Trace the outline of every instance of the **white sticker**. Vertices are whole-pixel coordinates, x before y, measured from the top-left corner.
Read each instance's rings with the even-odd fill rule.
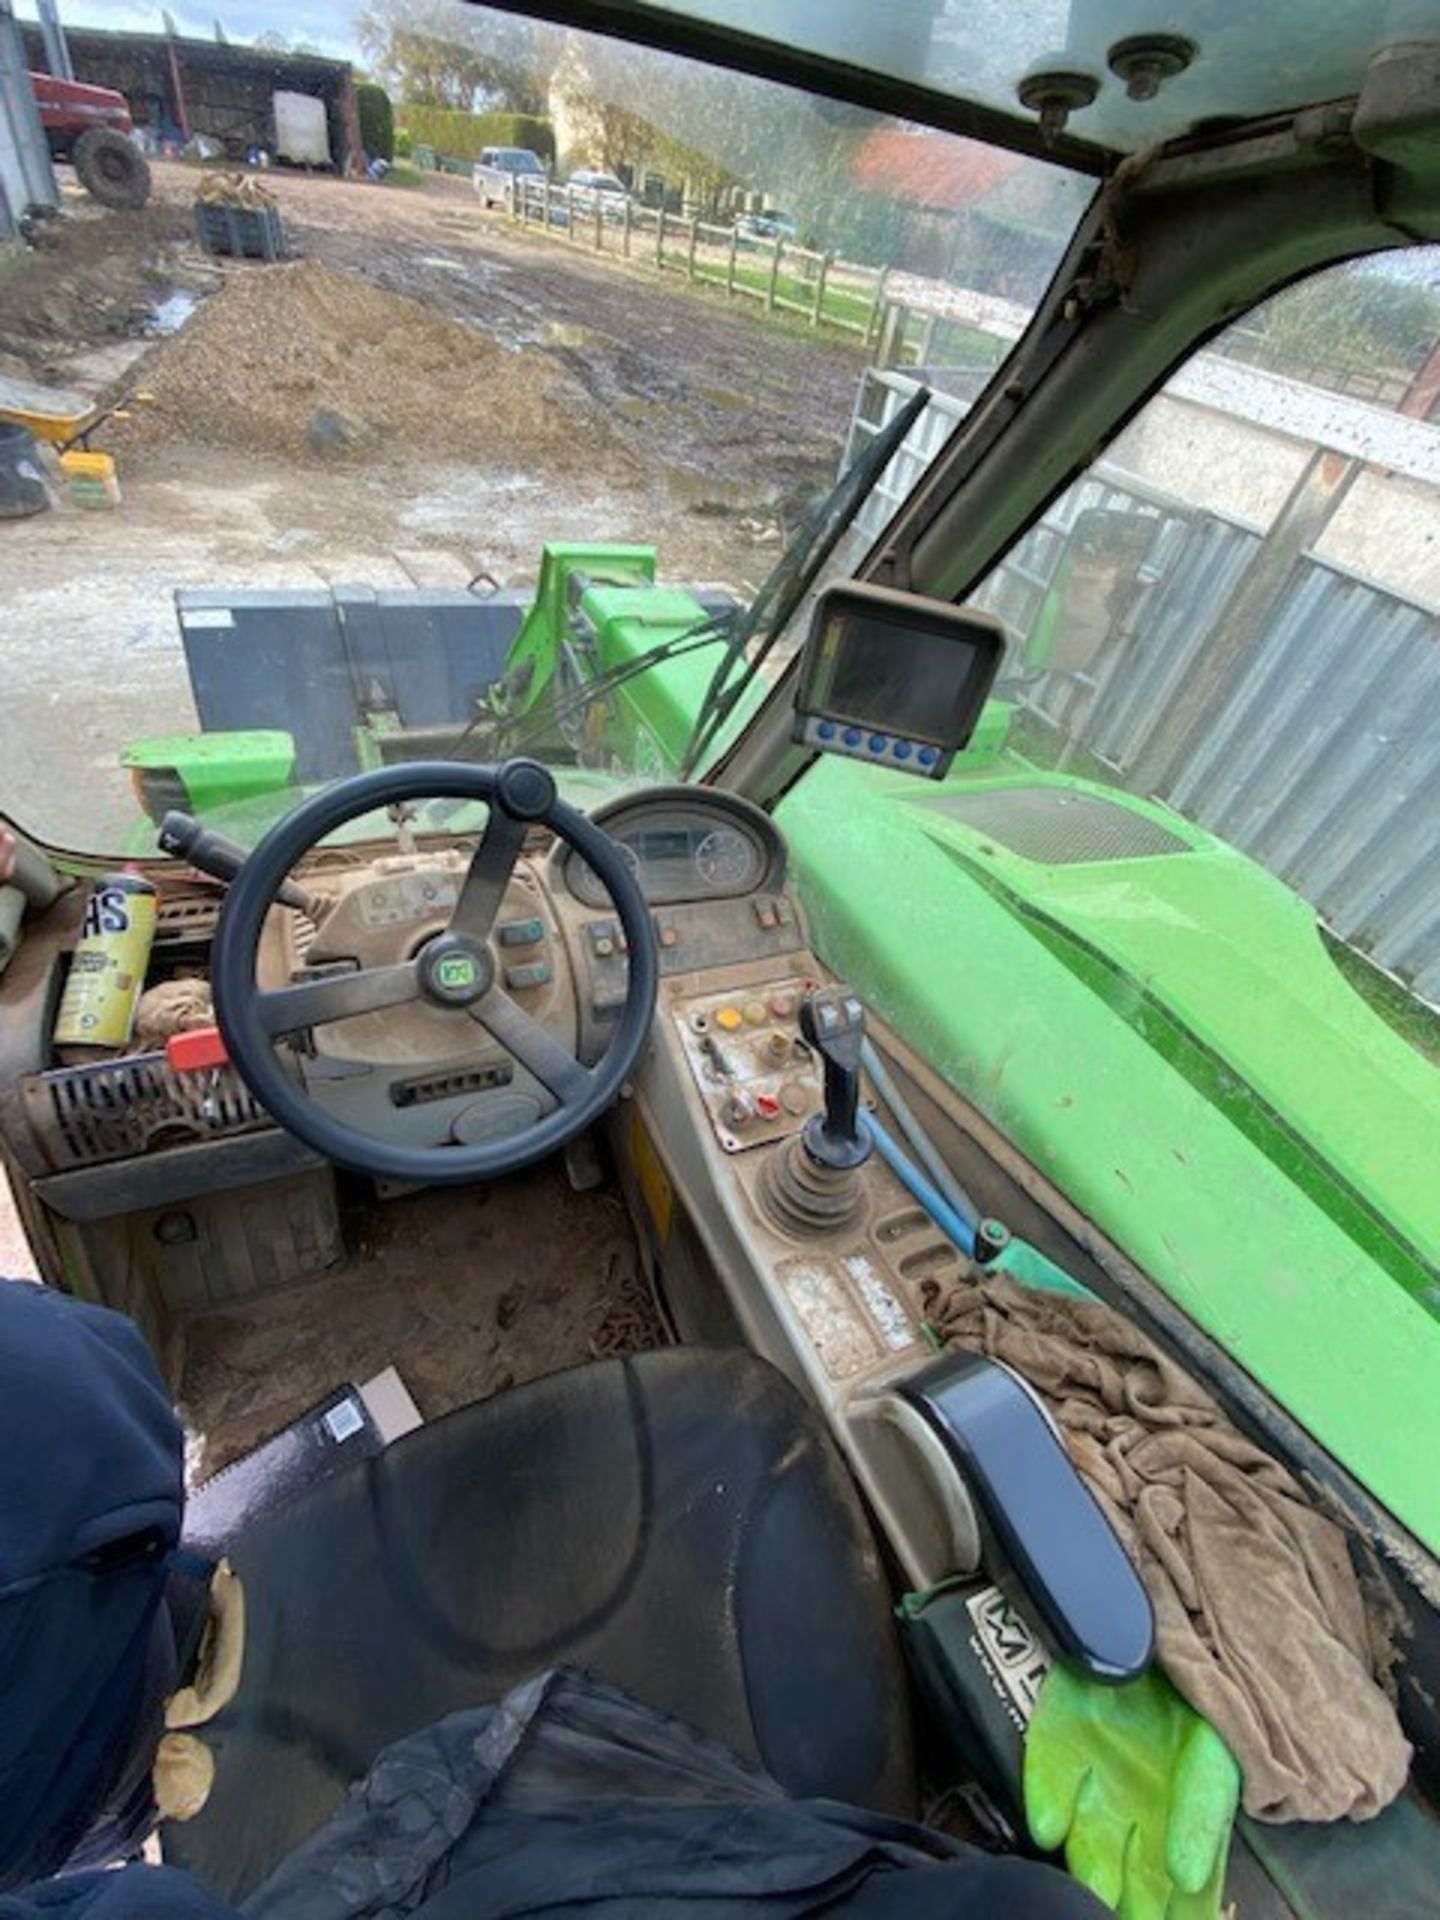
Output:
[[[336,1443],[342,1443],[362,1431],[365,1423],[363,1412],[354,1398],[347,1398],[324,1415],[324,1423]]]
[[[235,626],[232,612],[227,608],[200,609],[186,608],[182,615],[182,624],[189,630],[230,630]]]

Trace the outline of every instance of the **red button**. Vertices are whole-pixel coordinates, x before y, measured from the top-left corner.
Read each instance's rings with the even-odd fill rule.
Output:
[[[762,1093],[756,1096],[755,1105],[757,1114],[764,1119],[771,1119],[777,1117],[780,1111],[780,1102],[773,1094]]]

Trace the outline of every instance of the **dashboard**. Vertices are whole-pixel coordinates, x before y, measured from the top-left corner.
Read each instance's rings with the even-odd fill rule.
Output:
[[[651,910],[662,983],[700,1010],[682,1041],[717,1113],[741,1093],[758,1103],[746,1126],[730,1115],[723,1138],[758,1139],[796,1121],[786,1106],[793,1069],[766,1054],[777,1019],[793,1023],[793,990],[810,968],[801,913],[786,885],[786,845],[768,817],[743,799],[703,788],[664,786],[630,792],[590,810],[590,817],[626,850]],[[308,1029],[283,1051],[307,1093],[336,1118],[386,1138],[423,1146],[502,1135],[532,1123],[547,1106],[547,1095],[466,1012],[419,1001]],[[22,1085],[29,1165],[35,1174],[94,1166],[146,1152],[153,1141],[220,1143],[263,1122],[237,1083],[203,1111],[188,1095],[188,1084],[149,1066],[145,1104],[136,1093],[142,1056],[123,1053],[65,1064],[50,1047],[48,1001],[38,985],[22,1011],[12,1004],[28,969],[16,966],[0,985],[0,1031],[10,1040],[11,1078]],[[498,981],[531,1019],[586,1065],[603,1056],[628,993],[629,957],[615,908],[596,877],[568,845],[537,833],[514,869],[499,909],[491,942]],[[474,839],[458,836],[360,848],[320,848],[302,864],[305,883],[326,905],[317,915],[275,908],[266,923],[256,961],[264,989],[409,961],[448,922],[468,870]],[[163,889],[149,981],[206,978],[216,920],[216,894],[177,875]],[[747,992],[729,1007],[729,980],[746,971],[767,990]],[[713,1086],[716,1048],[734,1071]],[[704,1052],[712,999],[716,1032]]]
[[[592,817],[618,843],[651,905],[660,906],[684,902],[740,898],[758,889],[783,885],[784,845],[767,816],[729,796],[682,787],[654,789],[598,809]],[[566,847],[557,856],[559,882],[576,899],[592,909],[609,906],[608,894],[585,860]]]
[[[762,961],[784,977],[789,958],[806,945],[798,911],[786,888],[786,848],[770,818],[744,799],[702,788],[666,785],[629,793],[590,810],[590,819],[621,847],[651,908],[661,978],[697,977],[693,990],[703,992],[716,971]],[[344,1123],[416,1146],[504,1134],[536,1121],[547,1096],[466,1013],[419,1001],[315,1028],[294,1051],[294,1067],[311,1097]],[[499,985],[553,1039],[587,1065],[602,1057],[628,992],[629,956],[615,906],[593,870],[566,842],[536,840],[514,868],[497,914],[492,942]],[[261,956],[263,985],[278,986],[355,968],[382,968],[410,960],[447,922],[465,878],[473,847],[422,845],[360,859],[319,854],[304,877],[331,902],[318,924],[291,913],[272,914]],[[726,1041],[736,1075],[770,1029]]]

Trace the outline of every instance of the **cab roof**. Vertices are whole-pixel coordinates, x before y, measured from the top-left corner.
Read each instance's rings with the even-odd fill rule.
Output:
[[[1440,38],[1440,0],[883,0],[594,0],[499,0],[504,6],[668,48],[1047,157],[1087,172],[1105,172],[1122,157],[1192,133],[1203,133],[1358,94],[1370,59],[1386,47]],[[1081,76],[1063,126],[1041,129],[1033,94],[1021,101],[1022,83],[1039,73]],[[1083,104],[1086,82],[1094,83],[1094,98]]]

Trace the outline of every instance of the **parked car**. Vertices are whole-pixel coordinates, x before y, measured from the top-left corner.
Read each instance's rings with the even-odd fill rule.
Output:
[[[517,182],[529,180],[542,181],[547,177],[547,168],[541,157],[532,150],[512,147],[486,147],[472,166],[472,180],[477,194],[486,207],[511,206]]]
[[[740,233],[756,239],[773,240],[777,239],[794,240],[798,229],[793,218],[781,212],[771,209],[755,214],[746,214],[738,217],[735,224]]]
[[[151,187],[150,169],[137,142],[130,110],[124,95],[115,90],[65,80],[43,72],[32,72],[29,77],[52,159],[71,162],[84,189],[103,204],[114,209],[136,209],[148,199]]]
[[[580,169],[572,173],[567,181],[574,203],[578,208],[592,209],[598,203],[605,218],[620,218],[630,195],[623,182],[614,174],[598,170]]]

